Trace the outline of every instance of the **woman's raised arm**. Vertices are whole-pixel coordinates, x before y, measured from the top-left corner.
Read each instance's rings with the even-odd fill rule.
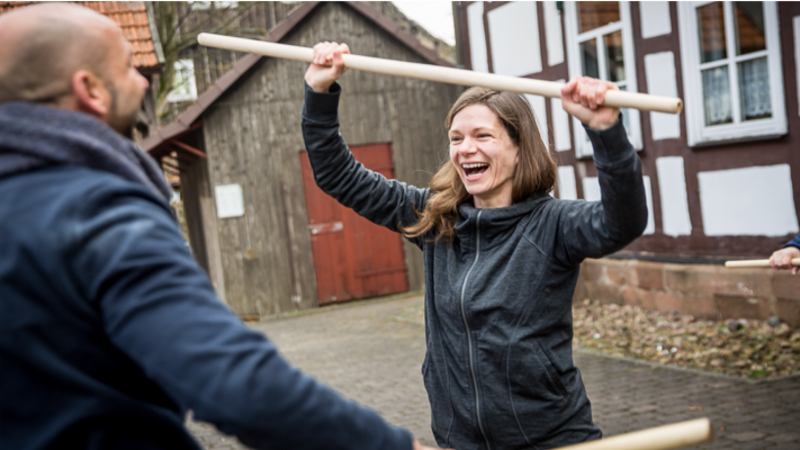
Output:
[[[369,170],[355,160],[339,132],[338,105],[342,88],[336,81],[345,72],[340,54],[350,52],[346,45],[326,42],[314,46],[314,59],[305,76],[306,87],[302,121],[303,136],[316,183],[323,191],[345,206],[371,221],[397,232],[400,227],[407,227],[417,222],[416,211],[422,211],[428,196],[428,190],[417,188],[395,180],[389,180],[380,174]],[[421,239],[414,239],[415,243],[421,246]],[[323,66],[328,62],[332,62],[332,66]]]
[[[565,110],[583,123],[594,148],[594,157],[601,193],[601,202],[568,201],[559,203],[559,243],[555,253],[559,260],[568,265],[578,264],[586,257],[599,258],[620,249],[641,235],[647,223],[647,211],[641,163],[627,137],[618,108],[603,106],[606,91],[619,89],[612,83],[587,77],[575,77],[562,88],[562,103]]]

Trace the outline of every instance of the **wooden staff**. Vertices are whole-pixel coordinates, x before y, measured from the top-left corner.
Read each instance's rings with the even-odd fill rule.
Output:
[[[552,98],[560,98],[562,83],[477,72],[433,65],[398,61],[350,54],[343,54],[344,62],[347,68],[384,74],[408,77],[468,86],[479,86],[496,90],[539,95]],[[198,43],[205,46],[258,54],[266,56],[309,62],[313,62],[313,49],[304,47],[205,33],[200,33],[198,37]],[[683,104],[681,99],[630,92],[607,90],[604,104],[609,106],[678,114],[682,111]]]
[[[761,260],[745,260],[725,261],[725,268],[766,268],[771,267],[768,259]],[[796,258],[791,261],[791,266],[800,266],[800,258]]]
[[[653,428],[588,442],[558,448],[553,450],[670,450],[712,441],[715,437],[712,426],[708,417],[694,420]]]

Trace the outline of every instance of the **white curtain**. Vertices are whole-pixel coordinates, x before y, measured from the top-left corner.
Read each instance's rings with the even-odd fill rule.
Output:
[[[732,117],[730,91],[730,87],[727,67],[723,66],[702,71],[705,116],[706,126],[732,122]]]
[[[772,116],[772,112],[769,79],[769,74],[766,57],[752,60],[739,63],[739,83],[742,114],[743,120],[748,120],[764,118]]]

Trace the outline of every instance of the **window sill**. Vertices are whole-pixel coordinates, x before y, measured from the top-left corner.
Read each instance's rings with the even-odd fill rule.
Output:
[[[722,139],[710,140],[702,142],[699,142],[688,145],[691,149],[703,149],[736,144],[758,141],[768,141],[780,139],[788,135],[788,132],[784,132],[780,133],[772,133],[761,135],[748,136],[726,139]]]

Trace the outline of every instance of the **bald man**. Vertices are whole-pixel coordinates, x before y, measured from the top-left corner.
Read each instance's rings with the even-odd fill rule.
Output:
[[[346,400],[289,365],[265,337],[243,325],[217,298],[207,277],[193,259],[167,204],[172,192],[156,164],[128,138],[148,83],[132,65],[132,49],[114,22],[90,10],[69,4],[40,4],[0,15],[0,305],[0,449],[200,449],[184,426],[185,412],[191,409],[198,420],[208,421],[254,448],[289,449],[422,449],[407,431],[389,426],[375,413]]]

